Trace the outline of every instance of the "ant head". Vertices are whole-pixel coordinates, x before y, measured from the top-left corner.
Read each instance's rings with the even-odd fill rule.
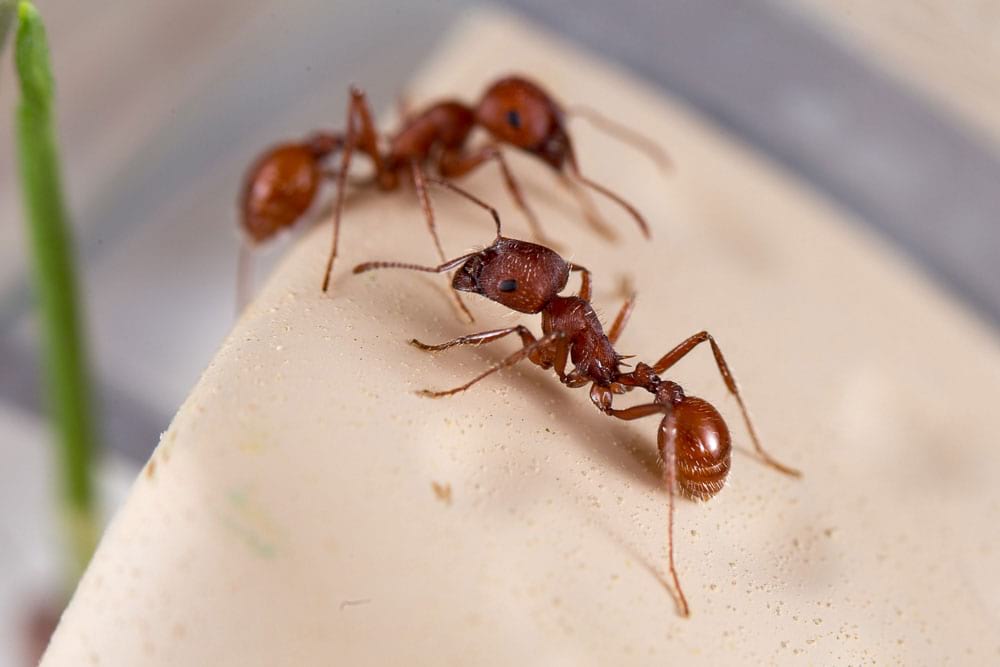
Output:
[[[549,248],[521,240],[499,237],[491,246],[468,258],[455,274],[452,285],[456,290],[476,293],[519,312],[532,314],[540,312],[566,285],[569,273],[569,266],[565,260]]]
[[[727,425],[717,410],[709,403],[699,398],[684,395],[678,386],[671,382],[664,382],[663,385],[673,385],[677,389],[661,387],[661,391],[671,393],[672,407],[665,423],[674,441],[679,486],[688,497],[704,500],[711,498],[723,488],[731,464],[731,440]]]
[[[485,92],[476,109],[477,123],[489,132],[496,140],[519,148],[535,155],[557,170],[562,170],[566,162],[573,159],[571,142],[564,126],[564,114],[554,100],[539,86],[521,77],[511,76],[497,81]]]

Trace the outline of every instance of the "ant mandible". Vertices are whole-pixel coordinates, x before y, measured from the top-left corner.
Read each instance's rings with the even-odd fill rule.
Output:
[[[533,210],[529,206],[500,149],[501,144],[513,146],[537,158],[556,171],[579,198],[594,225],[600,224],[592,205],[577,183],[596,191],[624,208],[636,221],[645,237],[649,236],[648,224],[635,207],[612,191],[582,175],[566,125],[566,112],[538,85],[520,76],[508,76],[493,83],[473,108],[455,99],[438,102],[415,114],[404,113],[401,127],[388,140],[387,149],[383,152],[364,91],[351,87],[345,133],[318,132],[301,142],[281,144],[266,151],[248,171],[240,203],[242,223],[251,246],[267,240],[279,230],[292,226],[308,210],[324,177],[337,181],[333,212],[333,238],[321,288],[327,291],[338,246],[346,180],[355,150],[367,155],[374,165],[373,183],[383,191],[395,190],[406,175],[412,180],[440,260],[445,260],[425,186],[425,169],[429,164],[441,178],[459,178],[491,160],[498,162],[506,187],[539,241],[545,238]],[[643,151],[665,168],[670,160],[652,141],[586,107],[573,107],[569,113],[586,118],[605,131]],[[490,134],[491,140],[477,149],[467,149],[471,134],[477,126]],[[240,291],[245,292],[248,248],[244,247],[240,263]],[[322,163],[336,150],[342,151],[338,170],[323,169]]]
[[[591,276],[585,267],[567,261],[547,247],[502,236],[499,214],[491,206],[447,181],[429,180],[462,195],[490,212],[496,226],[496,238],[490,246],[432,267],[396,262],[370,262],[355,266],[354,273],[387,268],[399,268],[440,274],[458,268],[451,283],[454,290],[476,293],[518,312],[542,315],[542,338],[537,338],[522,325],[465,335],[433,346],[414,339],[409,342],[424,351],[439,351],[462,345],[483,345],[517,333],[523,347],[464,384],[445,391],[420,390],[421,395],[438,398],[461,392],[499,370],[526,359],[544,369],[553,369],[563,384],[576,389],[590,383],[590,399],[602,413],[625,421],[656,415],[663,415],[656,434],[669,496],[668,543],[669,567],[682,615],[689,616],[689,607],[674,564],[673,531],[675,485],[686,496],[706,501],[722,490],[730,468],[731,440],[729,429],[718,410],[705,400],[686,394],[678,383],[659,377],[702,343],[708,342],[726,387],[736,399],[754,447],[762,462],[785,474],[798,477],[801,473],[776,461],[763,448],[737,384],[717,342],[706,330],[689,337],[652,364],[638,363],[633,371],[622,371],[623,357],[613,349],[634,307],[634,295],[625,301],[606,335],[590,302]],[[613,408],[613,397],[638,387],[653,395],[652,402],[621,409]],[[576,296],[560,296],[572,271],[581,273],[581,288]],[[572,361],[573,369],[567,372],[568,361]]]

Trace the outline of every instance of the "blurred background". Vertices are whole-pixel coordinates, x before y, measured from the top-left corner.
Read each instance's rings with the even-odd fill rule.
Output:
[[[65,178],[83,275],[86,322],[99,398],[106,466],[102,478],[109,507],[116,503],[232,324],[236,250],[235,201],[243,171],[263,146],[316,128],[341,126],[349,82],[363,84],[377,110],[388,111],[424,58],[476,2],[376,3],[353,0],[248,0],[221,2],[115,0],[93,3],[42,1],[57,79],[59,128]],[[1000,322],[1000,2],[989,0],[839,0],[779,0],[745,3],[717,0],[540,1],[510,0],[493,6],[517,13],[608,59],[675,97],[795,175],[905,254],[992,328]],[[37,331],[27,270],[25,236],[13,159],[14,75],[5,54],[0,81],[0,666],[19,664],[16,635],[25,600],[45,592],[57,567],[49,485],[49,444],[38,380]],[[480,89],[453,93],[472,101]],[[278,246],[265,253],[271,261],[283,251]]]

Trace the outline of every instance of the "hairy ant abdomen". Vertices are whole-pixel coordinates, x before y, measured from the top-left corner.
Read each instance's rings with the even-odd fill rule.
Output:
[[[727,425],[715,407],[700,398],[688,396],[672,407],[671,412],[664,420],[664,428],[675,430],[673,435],[678,487],[688,497],[704,501],[713,497],[724,487],[731,463],[731,440]]]

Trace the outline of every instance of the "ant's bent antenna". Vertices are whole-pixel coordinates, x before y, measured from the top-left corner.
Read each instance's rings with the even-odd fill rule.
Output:
[[[643,153],[659,166],[662,172],[667,173],[675,167],[673,161],[667,152],[658,144],[648,137],[626,126],[611,119],[592,108],[582,105],[575,105],[568,110],[568,115],[583,118],[600,130]]]
[[[498,212],[494,208],[466,190],[448,181],[442,179],[431,177],[427,177],[426,182],[448,189],[487,210],[494,220],[496,227],[496,234],[497,238],[501,238],[501,221]]]

